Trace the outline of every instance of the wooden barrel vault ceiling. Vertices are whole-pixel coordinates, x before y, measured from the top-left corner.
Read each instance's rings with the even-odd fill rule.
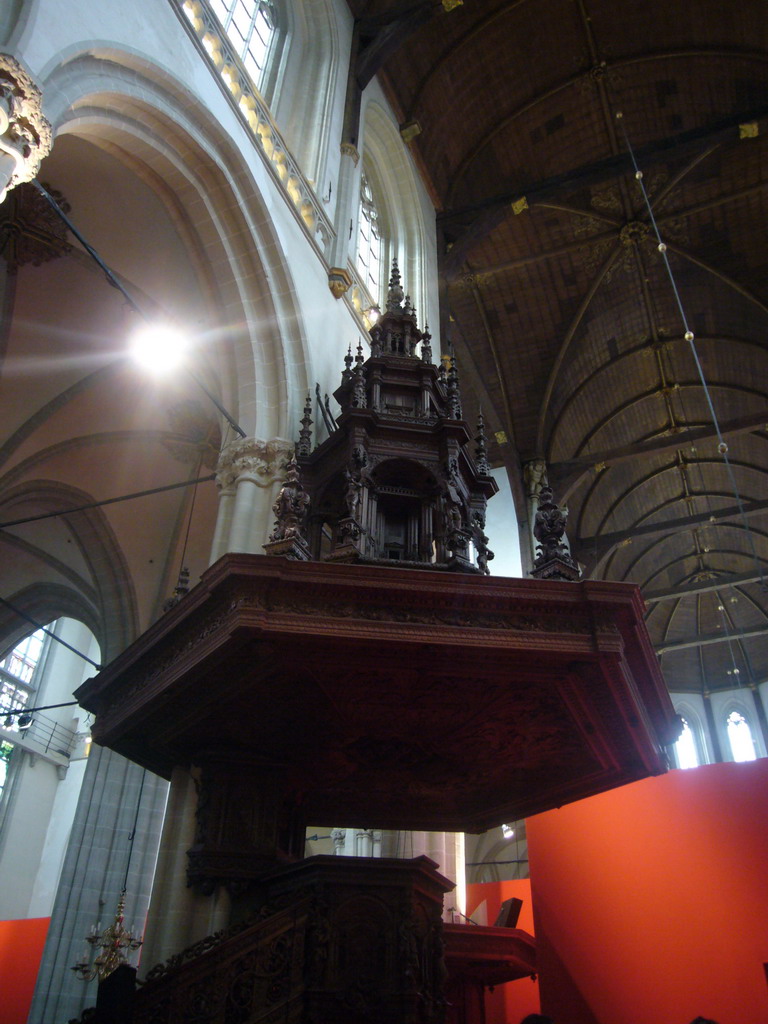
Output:
[[[469,0],[462,4],[349,0],[357,22],[359,82],[377,70],[437,207],[443,326],[460,359],[470,415],[481,405],[495,440],[491,456],[509,469],[521,514],[526,505],[523,465],[544,458],[556,498],[568,507],[572,549],[590,577],[637,582],[648,601],[648,622],[670,690],[695,693],[757,685],[768,676],[768,446],[768,187],[768,6],[761,0],[636,3],[630,0]],[[671,278],[659,247],[648,205],[666,249]],[[686,322],[696,339],[686,341]]]

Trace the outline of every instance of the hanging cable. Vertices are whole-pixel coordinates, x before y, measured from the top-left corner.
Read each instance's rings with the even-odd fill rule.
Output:
[[[122,895],[126,895],[129,872],[132,856],[142,797],[147,771],[145,768],[142,773],[133,825],[128,837],[129,845],[129,849],[124,880],[122,888]]]
[[[78,512],[85,511],[124,501],[150,496],[167,491],[191,486],[215,480],[215,473],[206,476],[145,490],[85,504],[68,509],[45,513],[10,521],[0,523],[0,530],[16,526],[53,518],[61,517]]]
[[[739,512],[762,588],[767,589],[765,577],[757,553],[753,536],[728,454],[728,446],[723,437],[714,405],[695,343],[695,336],[689,325],[676,281],[668,257],[666,244],[662,239],[644,183],[643,173],[638,164],[628,136],[621,111],[617,111],[615,117],[620,126],[626,148],[630,156],[635,174],[635,178],[641,191],[651,225],[657,240],[657,247],[664,263],[684,329],[684,337],[689,346],[703,391],[718,441],[717,449],[724,462]]]
[[[100,268],[103,272],[109,284],[119,291],[133,312],[146,321],[149,320],[131,294],[97,252],[85,239],[55,199],[37,179],[33,179],[30,183],[39,193]],[[246,438],[246,433],[196,374],[187,367],[183,370],[206,395],[219,412],[229,424],[242,438]]]
[[[201,451],[196,472],[196,477],[193,488],[190,508],[181,556],[180,572],[184,566],[193,517],[196,499],[197,489],[197,485],[199,478],[198,474],[202,465],[203,454]]]

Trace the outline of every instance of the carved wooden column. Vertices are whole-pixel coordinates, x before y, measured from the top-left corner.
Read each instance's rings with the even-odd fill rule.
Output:
[[[0,203],[5,199],[7,192],[19,184],[32,180],[38,171],[41,160],[50,152],[52,141],[51,125],[42,114],[40,91],[22,66],[9,54],[0,54]]]

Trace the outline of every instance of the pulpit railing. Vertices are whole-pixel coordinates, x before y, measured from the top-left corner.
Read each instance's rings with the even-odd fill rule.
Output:
[[[306,898],[257,922],[212,935],[151,970],[136,995],[134,1024],[251,1024],[277,1020],[290,1024],[301,1019],[305,989],[304,962],[312,899]]]

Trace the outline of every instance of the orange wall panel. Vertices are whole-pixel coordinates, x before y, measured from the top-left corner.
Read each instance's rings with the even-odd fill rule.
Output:
[[[0,1024],[26,1024],[50,918],[37,918],[20,920],[0,921]]]
[[[509,881],[468,884],[467,889],[467,915],[478,923],[493,925],[503,901],[511,897],[517,897],[523,901],[517,927],[534,935],[534,921],[531,898],[531,886],[529,878]],[[539,1012],[540,1003],[538,982],[526,977],[497,987],[492,992],[487,990],[485,1000],[486,1024],[514,1024],[530,1013]]]
[[[645,780],[529,819],[527,826],[543,1011],[562,1024],[686,1024],[699,1014],[723,1024],[754,1024],[768,1020],[768,990],[763,966],[768,960],[768,758],[749,763],[709,765]]]

